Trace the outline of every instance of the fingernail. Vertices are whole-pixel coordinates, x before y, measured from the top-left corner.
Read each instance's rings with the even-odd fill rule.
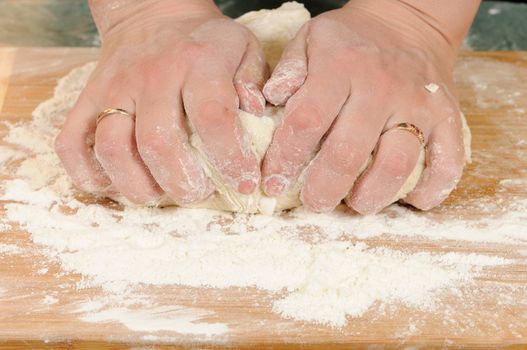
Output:
[[[263,94],[267,101],[276,106],[284,105],[290,96],[290,94],[285,87],[281,86],[283,82],[277,79],[273,80],[269,80],[264,87]]]
[[[242,180],[239,184],[238,188],[238,192],[239,192],[242,194],[248,195],[252,193],[256,189],[257,183],[253,180]]]
[[[288,186],[289,182],[284,176],[280,175],[271,175],[265,180],[264,189],[267,195],[270,196],[277,196],[281,194],[286,188]]]

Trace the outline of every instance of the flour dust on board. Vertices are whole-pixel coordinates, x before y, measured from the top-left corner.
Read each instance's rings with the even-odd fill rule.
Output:
[[[152,332],[163,330],[175,333],[215,335],[228,334],[235,325],[204,321],[215,316],[215,311],[196,307],[154,305],[147,294],[136,294],[139,286],[177,286],[223,290],[234,287],[250,292],[255,288],[271,299],[269,310],[287,319],[336,327],[347,327],[349,320],[391,308],[403,307],[421,313],[438,313],[447,307],[441,301],[470,297],[471,293],[460,292],[471,287],[486,269],[518,263],[515,259],[458,250],[429,250],[427,246],[450,241],[524,245],[527,202],[518,202],[498,218],[490,216],[476,222],[460,219],[436,220],[401,206],[394,206],[379,215],[362,217],[353,215],[341,208],[330,214],[314,214],[298,209],[272,217],[263,215],[235,214],[206,209],[117,207],[98,202],[80,200],[53,149],[53,141],[64,121],[64,116],[73,105],[95,65],[91,63],[74,70],[59,81],[53,97],[38,106],[29,121],[10,125],[4,141],[11,145],[2,149],[1,168],[8,176],[0,180],[0,199],[5,212],[0,225],[0,238],[18,225],[29,233],[33,245],[51,261],[60,262],[61,274],[81,274],[75,288],[101,288],[105,298],[83,302],[75,311],[84,322],[118,322],[133,331]],[[252,21],[266,27],[291,10],[309,16],[301,5],[290,3],[277,10],[260,13],[266,21]],[[20,254],[16,246],[0,245],[1,254]],[[385,243],[419,241],[416,247]],[[509,292],[511,300],[524,289]],[[257,14],[246,14],[246,19],[256,18]],[[48,298],[46,302],[53,305],[57,300]]]

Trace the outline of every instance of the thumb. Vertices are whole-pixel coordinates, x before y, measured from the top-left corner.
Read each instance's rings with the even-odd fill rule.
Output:
[[[309,25],[307,22],[299,31],[294,39],[288,45],[283,52],[280,60],[273,72],[271,77],[265,85],[263,91],[265,98],[274,105],[284,105],[287,101],[303,84],[307,75],[307,69],[306,42]]]
[[[234,80],[234,85],[240,101],[240,106],[243,111],[257,115],[261,115],[265,107],[265,99],[261,91],[265,81],[269,75],[269,69],[266,60],[259,43],[256,38],[251,37],[247,46],[245,54],[235,75]]]

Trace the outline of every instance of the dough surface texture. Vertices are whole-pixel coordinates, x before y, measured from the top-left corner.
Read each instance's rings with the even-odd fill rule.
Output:
[[[301,206],[300,193],[303,176],[285,193],[275,198],[267,197],[259,187],[252,195],[242,195],[224,183],[220,175],[209,161],[197,136],[192,134],[190,140],[203,167],[216,187],[216,192],[205,201],[184,206],[192,208],[206,208],[236,212],[272,214],[272,213]],[[261,43],[268,63],[272,69],[276,66],[283,50],[290,40],[294,38],[297,32],[310,18],[310,14],[303,5],[295,2],[288,2],[276,9],[255,11],[244,14],[236,20],[251,30]],[[267,106],[261,118],[240,110],[239,117],[242,125],[245,129],[251,142],[252,149],[259,160],[263,158],[267,149],[271,142],[275,128],[281,121],[283,114],[283,107],[275,107]],[[422,149],[419,160],[413,172],[394,199],[394,202],[405,197],[416,185],[425,166],[425,153]],[[465,132],[465,142],[468,134],[468,151],[466,146],[466,155],[470,153],[470,133],[462,115]],[[157,205],[164,206],[175,204],[167,198],[163,198]],[[364,164],[363,170],[367,168],[369,161]],[[127,202],[121,198],[115,198],[119,201]]]

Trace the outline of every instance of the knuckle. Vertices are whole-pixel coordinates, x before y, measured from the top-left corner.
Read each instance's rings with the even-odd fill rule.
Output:
[[[380,91],[385,94],[393,90],[396,86],[400,85],[400,84],[396,77],[390,72],[386,70],[380,69],[377,73],[375,79],[379,88],[379,92]]]
[[[439,181],[442,183],[448,184],[453,183],[457,183],[462,176],[463,166],[453,161],[449,161],[447,162],[443,162],[440,167],[436,168],[436,175]]]
[[[324,127],[323,119],[323,115],[318,107],[311,103],[303,103],[288,114],[287,121],[290,127],[294,129],[295,133],[310,133],[317,132]]]
[[[122,152],[117,144],[113,140],[109,139],[98,140],[95,145],[96,154],[102,159],[109,161],[113,161],[120,158]]]
[[[112,162],[116,160],[121,158],[125,150],[122,145],[116,142],[115,138],[112,132],[113,127],[107,126],[109,127],[100,128],[97,130],[95,146],[94,147],[96,153],[98,157],[106,161]]]
[[[395,151],[381,160],[382,171],[391,177],[396,177],[404,175],[410,174],[413,169],[414,165],[409,156],[405,152],[401,151]]]
[[[335,51],[333,58],[334,61],[341,70],[343,66],[344,67],[349,67],[350,63],[363,62],[365,57],[364,53],[352,46],[347,46]]]
[[[195,122],[197,127],[216,128],[220,128],[226,124],[226,121],[229,115],[234,113],[228,106],[215,100],[202,102],[198,109],[196,115]]]
[[[356,168],[357,164],[357,151],[354,146],[348,143],[335,143],[329,145],[328,150],[329,167],[334,171],[341,174],[345,174],[351,172]]]
[[[150,133],[142,135],[138,140],[138,149],[139,153],[143,159],[147,162],[157,162],[161,159],[164,159],[168,157],[171,149],[168,141],[157,133]]]
[[[194,60],[201,59],[206,57],[210,57],[212,52],[208,45],[204,43],[189,40],[182,43],[180,48],[178,50],[183,53],[183,55],[186,59],[190,59],[190,63]]]
[[[166,82],[174,83],[174,80],[178,81],[178,77],[183,76],[181,68],[183,66],[181,57],[181,53],[172,51],[164,52],[160,55],[156,57],[149,57],[144,59],[135,66],[133,75],[141,80],[143,86],[142,91],[159,91],[160,86],[166,87]]]
[[[166,68],[159,59],[155,59],[149,58],[151,59],[146,59],[142,61],[139,65],[138,70],[140,74],[143,78],[145,84],[158,82],[158,78],[167,72],[163,72]]]

